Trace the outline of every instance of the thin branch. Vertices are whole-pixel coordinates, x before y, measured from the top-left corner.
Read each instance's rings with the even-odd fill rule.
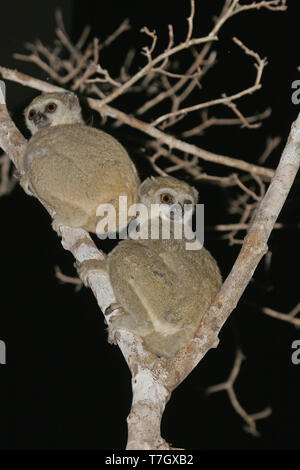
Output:
[[[177,149],[181,151],[195,156],[206,161],[227,166],[232,168],[236,168],[247,172],[259,175],[267,179],[271,179],[274,175],[274,170],[245,162],[245,161],[226,156],[213,153],[181,140],[167,134],[147,123],[145,123],[114,108],[107,106],[103,109],[102,105],[96,100],[89,98],[88,101],[91,108],[99,112],[103,112],[108,116],[119,120],[128,125],[144,132],[157,140],[162,144],[166,145],[170,148]]]
[[[284,0],[281,2],[276,0],[272,2],[253,2],[250,4],[242,6],[238,5],[238,0],[230,0],[225,2],[221,12],[215,20],[215,24],[210,33],[211,36],[217,36],[224,24],[233,16],[244,11],[249,10],[262,9],[260,8],[272,9],[275,11],[282,11],[286,9]],[[184,77],[178,81],[166,91],[159,94],[152,100],[146,103],[136,111],[138,115],[143,114],[151,108],[158,105],[162,101],[175,95],[180,88],[183,87],[188,80],[189,79]],[[209,52],[213,43],[209,43],[205,44],[201,52],[197,56],[195,61],[188,69],[185,75],[191,75],[198,69]]]
[[[269,1],[266,1],[254,2],[250,4],[246,5],[239,5],[236,9],[235,14],[240,12],[249,10],[254,8],[256,9],[265,8],[271,11],[285,11],[287,8],[286,4],[286,0],[273,0]]]
[[[116,30],[115,32],[114,32],[106,38],[102,44],[100,44],[99,49],[100,50],[111,45],[120,35],[126,31],[130,30],[131,26],[130,27],[130,22],[128,18],[125,18]]]
[[[188,32],[186,38],[187,43],[191,39],[193,32],[193,23],[195,12],[195,2],[194,0],[190,0],[191,7],[191,11],[190,15],[187,19],[188,23]]]
[[[104,83],[108,83],[116,87],[122,86],[118,82],[112,79],[109,73],[106,69],[103,69],[99,62],[99,46],[98,39],[94,37],[93,46],[93,55],[94,57],[92,62],[86,68],[82,76],[78,78],[72,86],[72,90],[76,91],[79,88],[86,83],[94,83],[99,82]],[[89,78],[96,73],[102,75],[102,78],[98,77],[93,79]]]
[[[199,54],[194,62],[183,75],[183,77],[179,80],[171,87],[164,91],[145,103],[136,111],[137,115],[141,115],[147,112],[148,110],[157,105],[162,101],[168,98],[172,98],[176,96],[176,92],[182,87],[183,87],[188,80],[187,76],[189,77],[193,74],[198,70],[200,65],[203,61],[211,46],[211,43],[207,43],[203,48],[202,52]],[[215,54],[211,57],[215,58]],[[213,60],[210,64],[212,64]]]
[[[184,167],[185,171],[191,175],[196,179],[199,173],[199,168],[195,165],[197,165],[198,161],[197,157],[193,157],[192,163],[186,164],[186,161],[176,155],[169,149],[163,147],[159,142],[153,140],[150,142],[148,142],[148,147],[155,150],[158,155],[157,158],[161,157],[165,158],[176,165],[182,168]],[[163,170],[154,168],[159,174],[159,170],[161,171]],[[162,171],[166,174],[167,172]]]
[[[270,407],[268,407],[261,411],[253,414],[248,414],[239,402],[234,389],[234,385],[237,378],[240,372],[241,366],[243,361],[245,357],[239,348],[236,353],[236,356],[232,370],[226,382],[221,383],[217,385],[211,386],[206,389],[206,394],[210,394],[215,393],[221,391],[226,391],[232,406],[238,415],[244,420],[247,425],[244,427],[245,431],[251,434],[256,437],[260,435],[256,427],[256,421],[260,419],[266,418],[271,415],[272,411]]]
[[[241,244],[243,243],[243,239],[237,239],[236,236],[239,230],[239,228],[235,229],[233,229],[230,233],[223,236],[224,239],[228,239],[229,241],[229,245],[231,246],[235,244]],[[239,224],[244,224],[250,217],[251,213],[253,210],[253,205],[245,203],[247,204],[244,205],[244,209],[241,215],[240,221]]]
[[[205,129],[214,126],[224,126],[241,125],[242,128],[243,123],[240,118],[218,118],[213,116],[209,118],[207,116],[207,111],[204,111],[205,115],[203,113],[203,120],[202,124],[195,126],[195,127],[183,132],[182,135],[184,137],[191,137],[195,135],[201,135]],[[261,124],[259,121],[266,119],[271,115],[271,108],[267,108],[264,112],[251,116],[244,117],[248,124],[255,123],[255,126],[247,126],[253,128],[258,128]],[[259,163],[263,163],[261,160]]]
[[[207,226],[206,229],[207,230],[222,231],[220,232],[227,231],[237,231],[241,230],[248,231],[251,224],[247,223],[243,223],[239,222],[240,223],[224,224],[220,224],[212,226]],[[291,228],[287,225],[282,223],[275,223],[273,229],[278,229]],[[293,228],[298,228],[298,226],[294,224]]]
[[[255,200],[258,201],[262,198],[258,196],[252,191],[243,184],[239,178],[237,174],[233,174],[232,177],[237,185],[246,193]]]
[[[162,53],[146,65],[133,76],[125,83],[121,87],[114,91],[99,103],[101,107],[109,103],[125,92],[133,85],[146,75],[156,64],[158,64],[165,59],[179,52],[192,46],[216,40],[218,39],[214,36],[205,36],[207,37],[193,39],[186,43],[185,42],[174,47],[173,48]]]
[[[80,37],[75,45],[76,49],[81,50],[85,43],[89,35],[91,30],[91,26],[87,25],[88,26],[85,26],[82,32]]]
[[[83,282],[78,277],[74,277],[63,274],[60,269],[59,266],[55,266],[54,268],[55,270],[55,274],[56,278],[60,280],[62,283],[75,285],[75,291],[78,292],[83,286]]]
[[[141,28],[140,32],[144,32],[147,35],[152,39],[152,43],[150,47],[146,46],[142,48],[142,53],[147,56],[148,62],[151,62],[152,60],[152,53],[153,53],[156,46],[157,40],[157,35],[155,31],[150,31],[146,26],[142,28]]]
[[[194,155],[201,159],[214,163],[219,164],[238,169],[270,179],[274,176],[274,170],[245,162],[245,161],[222,155],[217,154],[207,151],[189,143],[180,140],[157,129],[146,123],[115,108],[108,106],[103,107],[100,101],[92,98],[88,98],[88,102],[91,108],[114,119],[120,120],[122,122],[149,135],[154,138],[159,142],[166,145],[170,148],[177,149],[189,154]],[[3,78],[17,82],[44,92],[60,91],[64,91],[65,89],[34,78],[20,72],[0,66],[0,72]]]
[[[256,59],[255,65],[257,72],[254,84],[246,89],[243,90],[230,96],[224,96],[220,98],[207,101],[208,102],[200,103],[195,105],[180,109],[176,111],[164,114],[152,122],[152,126],[156,127],[159,124],[167,119],[172,118],[179,115],[187,115],[187,114],[201,109],[210,107],[215,106],[221,104],[225,104],[233,108],[232,102],[241,98],[246,95],[253,93],[261,88],[261,83],[260,83],[263,70],[267,63],[266,59],[261,59],[258,54],[252,51],[244,45],[241,41],[236,38],[233,38],[234,42],[235,42],[244,50],[246,54],[250,55]]]
[[[266,147],[262,155],[259,157],[258,162],[260,164],[264,164],[270,155],[274,150],[276,148],[277,148],[281,141],[281,137],[277,137],[279,136],[272,138],[268,137],[266,143]]]
[[[228,101],[230,102],[225,103],[233,112],[240,120],[242,124],[242,127],[245,127],[249,129],[255,129],[259,127],[260,127],[261,123],[257,123],[251,124],[242,113],[234,102]]]
[[[130,78],[129,71],[136,53],[134,49],[129,49],[127,53],[123,64],[120,70],[120,81],[124,82],[128,80]]]
[[[284,314],[276,311],[272,309],[266,307],[262,309],[263,313],[264,313],[274,318],[293,324],[296,328],[300,328],[300,318],[295,318],[295,317],[300,311],[300,303],[298,303],[288,314]]]
[[[35,53],[28,55],[18,54],[16,53],[12,55],[15,59],[33,63],[49,74],[52,79],[63,85],[68,83],[71,80],[78,75],[81,70],[86,66],[88,60],[92,54],[92,49],[88,47],[84,55],[78,60],[78,64],[73,68],[67,74],[62,76],[57,73],[55,69],[51,65],[51,67],[46,63]]]
[[[48,74],[50,77],[59,82],[60,82],[61,78],[61,76],[51,67],[38,56],[38,55],[34,54],[26,55],[24,54],[14,53],[13,56],[14,59],[19,60],[26,62],[30,62],[35,64]]]

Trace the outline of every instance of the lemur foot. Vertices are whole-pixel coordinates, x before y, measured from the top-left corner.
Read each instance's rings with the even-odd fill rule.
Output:
[[[119,319],[123,317],[125,313],[121,305],[117,303],[113,303],[108,307],[107,307],[104,313],[106,321],[106,322],[109,326],[108,331],[108,342],[111,344],[116,344],[115,334],[117,329],[118,322],[118,318]],[[114,322],[115,320],[115,324],[114,326]]]
[[[53,218],[52,223],[51,225],[54,231],[56,231],[59,236],[61,236],[61,232],[60,227],[64,225],[68,225],[68,224],[63,217],[62,217],[55,215]]]
[[[108,274],[107,273],[107,271],[106,260],[96,259],[88,259],[90,260],[86,260],[81,263],[76,263],[75,266],[77,270],[80,279],[81,279],[85,286],[89,286],[88,280],[88,276],[92,273]]]

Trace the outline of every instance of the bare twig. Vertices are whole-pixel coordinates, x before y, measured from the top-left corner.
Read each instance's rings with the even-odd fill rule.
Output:
[[[256,421],[260,419],[267,418],[273,412],[269,406],[260,412],[251,414],[248,414],[239,402],[234,389],[234,385],[240,371],[242,363],[245,357],[240,349],[237,349],[235,361],[231,372],[226,382],[221,383],[217,385],[211,386],[206,389],[206,394],[210,394],[221,391],[226,391],[233,408],[240,417],[244,420],[247,425],[244,427],[245,431],[251,434],[256,437],[260,435],[256,427]]]
[[[190,15],[187,19],[188,23],[188,32],[186,37],[186,41],[188,41],[191,39],[193,32],[193,23],[195,12],[195,4],[194,0],[190,0],[191,7],[191,11]]]
[[[114,91],[99,103],[99,106],[103,106],[109,103],[125,92],[138,81],[146,75],[154,66],[158,64],[165,59],[191,46],[208,42],[218,39],[214,36],[205,36],[207,37],[198,38],[185,42],[170,49],[165,51],[154,59],[153,59],[138,72],[125,83],[121,87]]]
[[[235,13],[238,13],[242,11],[246,11],[254,8],[258,9],[263,8],[265,8],[271,11],[285,11],[287,7],[286,6],[286,0],[273,0],[269,1],[266,1],[254,2],[250,4],[246,5],[238,5],[236,9]]]
[[[103,107],[100,101],[92,98],[88,98],[88,102],[91,108],[97,111],[122,122],[149,135],[154,138],[159,142],[166,145],[170,148],[177,149],[189,154],[194,155],[201,159],[211,162],[242,170],[250,173],[259,175],[267,179],[271,179],[274,174],[274,170],[245,162],[245,161],[213,153],[186,142],[182,141],[155,128],[148,124],[115,108],[108,106]],[[59,91],[64,91],[64,88],[56,86],[21,73],[17,71],[0,66],[0,72],[3,78],[17,82],[44,92]]]
[[[233,229],[230,233],[223,236],[224,239],[228,239],[229,241],[230,246],[236,244],[241,244],[243,243],[243,239],[237,239],[236,236],[238,232],[241,229],[237,228]],[[240,221],[239,224],[244,224],[245,222],[249,220],[251,213],[253,210],[253,205],[245,203],[244,208],[243,212],[242,210]]]
[[[244,50],[246,54],[250,55],[256,59],[255,65],[257,72],[254,84],[246,89],[243,90],[230,96],[225,96],[202,103],[187,107],[173,112],[167,113],[161,116],[152,122],[152,126],[156,127],[159,124],[167,119],[172,118],[179,115],[184,115],[201,109],[210,107],[221,104],[225,104],[233,108],[237,113],[237,108],[232,102],[239,99],[244,96],[253,93],[261,88],[261,83],[260,83],[263,70],[267,63],[265,59],[261,59],[258,54],[252,51],[244,45],[241,41],[236,38],[233,38],[234,42],[238,45]],[[239,116],[241,119],[241,115],[239,112]]]
[[[99,62],[99,51],[104,47],[108,46],[123,32],[129,29],[129,23],[126,19],[114,33],[101,44],[96,38],[82,51],[90,28],[85,29],[75,45],[71,41],[63,24],[62,13],[58,11],[56,17],[58,26],[56,32],[59,42],[52,51],[42,45],[40,41],[30,47],[31,55],[22,58],[35,62],[59,84],[64,85],[71,81],[70,88],[98,96],[97,110],[103,118],[108,115],[117,120],[118,125],[126,124],[142,131],[159,141],[161,146],[165,144],[169,147],[205,160],[232,166],[261,176],[267,180],[275,173],[271,170],[263,169],[255,165],[250,166],[246,162],[238,161],[234,164],[234,158],[214,154],[176,139],[162,131],[175,124],[193,110],[212,106],[221,102],[232,109],[241,124],[250,128],[256,128],[261,124],[253,119],[247,120],[233,100],[260,88],[260,78],[265,61],[234,37],[234,41],[249,55],[256,60],[257,74],[254,86],[233,95],[220,97],[221,101],[211,100],[207,103],[201,103],[193,107],[181,108],[181,103],[189,97],[193,91],[200,87],[199,80],[215,62],[216,55],[215,51],[210,51],[212,40],[216,39],[218,33],[227,20],[245,9],[237,0],[226,1],[221,12],[209,34],[204,37],[194,37],[195,1],[191,0],[187,34],[183,43],[175,45],[174,41],[173,26],[168,24],[169,42],[165,51],[154,57],[158,37],[156,32],[151,32],[146,26],[142,29],[151,39],[151,45],[143,49],[149,63],[130,78],[129,70],[134,54],[130,54],[121,70],[119,79],[112,78],[108,70],[103,68]],[[143,112],[167,97],[171,99],[171,112],[159,117],[151,124],[137,120],[132,116],[127,116],[118,110],[105,105],[127,91],[144,92],[153,97],[136,111],[137,115],[143,108]],[[191,52],[195,60],[185,73],[177,72],[177,66],[174,58],[180,51]],[[270,8],[280,10],[284,3],[254,2],[245,8],[248,9]],[[195,175],[197,166],[185,163],[174,167]],[[70,55],[69,59],[61,59],[59,55],[64,48]],[[218,122],[212,120],[202,124],[208,126]],[[154,126],[162,121],[160,130]],[[41,58],[40,53],[47,59],[49,64]],[[162,84],[165,90],[159,93]],[[92,54],[94,60],[88,62]],[[157,171],[163,171],[156,165]],[[229,119],[225,125],[231,124]],[[201,51],[197,51],[200,44]],[[173,167],[171,171],[177,171]]]
[[[83,287],[83,283],[78,277],[74,277],[63,274],[60,269],[58,265],[54,267],[55,271],[55,275],[62,283],[71,284],[75,285],[75,291],[77,292]]]
[[[86,26],[85,26],[82,32],[80,37],[77,42],[75,47],[77,48],[75,49],[81,50],[85,43],[90,33],[91,29],[92,28],[88,25]]]
[[[288,314],[284,314],[276,311],[272,309],[266,307],[262,309],[263,313],[264,313],[274,318],[291,323],[292,324],[297,328],[299,328],[300,326],[300,318],[295,318],[296,316],[300,311],[300,303],[298,303]]]
[[[255,200],[258,201],[261,199],[260,197],[256,195],[253,191],[248,188],[242,183],[237,174],[233,174],[232,177],[237,185],[238,186],[246,193]]]
[[[110,46],[120,35],[126,31],[130,30],[131,26],[130,27],[130,22],[128,18],[124,19],[118,28],[102,42],[99,46],[99,50],[101,50],[106,47]]]
[[[277,137],[279,136],[272,138],[268,137],[266,143],[266,147],[262,155],[259,157],[258,162],[260,164],[264,164],[267,159],[273,151],[276,147],[277,148],[281,141],[281,137]]]
[[[246,223],[242,223],[238,222],[240,223],[225,224],[221,224],[215,225],[210,227],[210,226],[206,227],[206,230],[210,230],[221,231],[221,232],[226,231],[237,231],[241,230],[248,231],[250,224]],[[282,229],[287,228],[289,227],[285,224],[281,223],[275,223],[273,229]],[[297,228],[297,225],[292,227]]]
[[[233,16],[247,10],[253,10],[262,8],[271,9],[274,11],[282,11],[286,9],[285,2],[276,0],[272,2],[253,2],[247,5],[239,5],[238,0],[231,0],[225,2],[221,12],[215,20],[214,26],[210,33],[211,36],[217,36],[224,24]],[[143,114],[151,108],[157,105],[166,99],[174,97],[179,90],[185,85],[188,80],[188,77],[183,77],[165,91],[159,94],[152,100],[145,103],[142,107],[137,110],[137,114],[139,115]],[[194,62],[186,71],[185,75],[189,76],[195,72],[203,62],[210,51],[212,44],[211,42],[204,45],[203,49],[197,54]]]
[[[260,127],[261,123],[255,123],[251,124],[242,113],[234,102],[228,101],[230,102],[225,103],[233,112],[239,118],[241,123],[242,123],[242,127],[245,127],[249,129],[255,129],[259,127]]]
[[[191,137],[195,135],[201,135],[205,129],[214,126],[224,126],[241,125],[243,128],[243,123],[241,118],[217,118],[213,116],[209,118],[207,116],[207,111],[205,110],[202,115],[203,119],[203,122],[195,127],[183,132],[182,135],[184,137]],[[256,128],[262,125],[260,121],[266,119],[270,116],[271,112],[271,108],[267,108],[264,112],[251,116],[244,117],[248,124],[255,123],[255,126],[250,126],[250,128]],[[260,164],[264,162],[259,161]]]

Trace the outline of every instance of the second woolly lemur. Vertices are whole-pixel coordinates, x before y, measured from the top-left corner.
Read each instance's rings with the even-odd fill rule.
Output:
[[[60,93],[47,93],[36,97],[25,110],[25,118],[27,126],[33,135],[28,143],[24,158],[24,167],[25,173],[21,178],[20,182],[26,192],[35,194],[53,214],[54,221],[53,225],[57,230],[60,225],[67,225],[73,227],[81,227],[91,232],[95,232],[99,218],[96,214],[99,205],[108,203],[115,207],[118,215],[119,195],[127,196],[129,205],[136,203],[138,195],[139,178],[132,162],[123,146],[109,134],[84,124],[81,114],[81,108],[77,97],[70,91]]]
[[[106,263],[91,260],[83,263],[79,268],[79,274],[86,284],[88,274],[93,271],[108,270],[110,280],[117,302],[122,308],[119,314],[111,318],[108,335],[113,339],[116,329],[124,329],[138,335],[142,338],[147,349],[158,356],[169,357],[174,355],[193,338],[204,314],[221,286],[221,276],[217,263],[209,252],[204,248],[194,251],[186,250],[186,239],[175,239],[171,230],[171,239],[128,239],[120,242],[108,256]],[[184,182],[171,177],[148,178],[139,188],[139,200],[149,208],[151,204],[178,205],[189,208],[197,203],[197,191]]]

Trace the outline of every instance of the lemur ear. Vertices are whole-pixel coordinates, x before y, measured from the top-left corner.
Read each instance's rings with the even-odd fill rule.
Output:
[[[68,91],[64,93],[64,97],[68,103],[70,109],[71,109],[76,105],[78,105],[78,99],[76,95],[72,92],[70,91]]]
[[[197,190],[195,189],[197,188],[192,187],[193,193],[195,204],[197,203],[199,196],[199,194]]]
[[[139,194],[140,198],[146,196],[148,196],[150,191],[153,187],[155,180],[155,178],[153,177],[149,177],[140,185],[139,190]]]

